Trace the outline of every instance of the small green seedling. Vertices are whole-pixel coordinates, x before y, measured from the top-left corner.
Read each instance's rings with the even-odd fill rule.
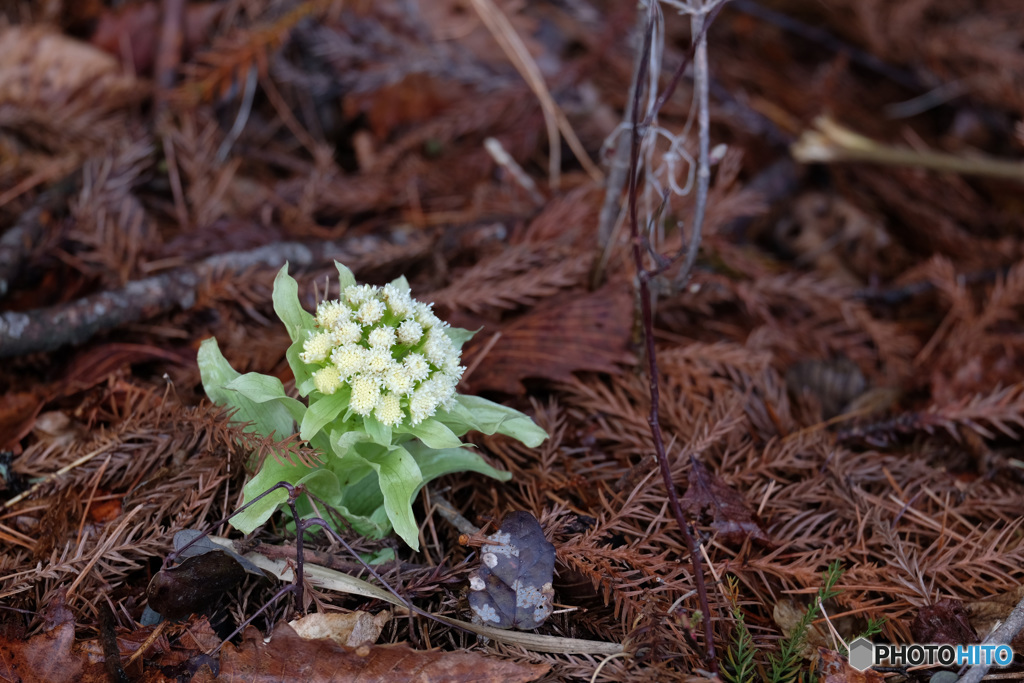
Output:
[[[321,463],[293,463],[269,456],[243,490],[246,504],[281,481],[301,487],[337,510],[360,535],[380,539],[393,530],[413,549],[418,549],[418,526],[410,505],[424,484],[449,472],[474,471],[506,482],[511,475],[493,468],[459,438],[471,430],[508,435],[533,448],[548,437],[527,415],[485,399],[458,394],[455,389],[465,368],[460,365],[462,346],[474,333],[450,326],[436,316],[429,305],[413,299],[404,277],[382,287],[358,285],[349,269],[338,262],[340,299],[320,302],[315,317],[300,306],[297,284],[284,265],[274,281],[273,303],[293,342],[285,354],[295,378],[297,392],[306,402],[287,395],[280,379],[256,373],[238,374],[223,357],[214,338],[203,341],[197,358],[205,391],[214,403],[235,410],[233,418],[264,437],[282,438],[295,433],[321,454]],[[287,500],[287,491],[278,489],[235,517],[232,525],[247,534],[262,524]],[[311,502],[305,499],[300,507],[303,517],[315,515]]]

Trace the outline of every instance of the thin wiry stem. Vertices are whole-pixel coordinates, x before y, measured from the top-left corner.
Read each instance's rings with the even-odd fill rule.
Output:
[[[639,283],[642,320],[644,329],[650,386],[651,406],[648,419],[661,475],[666,487],[671,511],[681,530],[691,558],[695,582],[702,613],[705,637],[705,657],[711,670],[717,673],[711,616],[703,572],[703,564],[697,543],[683,512],[660,431],[659,406],[660,395],[654,334],[653,311],[650,283],[651,273],[644,268],[643,241],[639,225],[637,201],[640,150],[647,125],[639,122],[640,99],[647,68],[647,57],[651,50],[657,9],[652,3],[648,27],[643,44],[643,56],[632,96],[632,131],[630,153],[630,165],[627,179],[629,219],[633,255]]]
[[[691,226],[689,247],[686,253],[686,259],[676,278],[676,291],[681,290],[690,276],[700,245],[710,180],[709,148],[710,144],[708,97],[708,86],[709,80],[707,50],[706,26],[709,18],[699,12],[691,16],[691,32],[694,37],[695,52],[694,63],[694,94],[698,102],[698,133],[699,151],[697,175],[697,194],[693,222]]]

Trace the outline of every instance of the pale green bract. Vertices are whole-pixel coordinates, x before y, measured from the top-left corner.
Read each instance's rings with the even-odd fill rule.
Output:
[[[289,275],[286,263],[274,281],[273,304],[292,341],[285,355],[295,376],[297,391],[309,404],[288,396],[279,379],[255,373],[239,374],[227,363],[213,337],[202,342],[197,359],[205,391],[215,404],[233,409],[233,420],[250,423],[245,429],[280,440],[295,433],[321,453],[321,466],[290,464],[268,456],[259,471],[244,487],[244,502],[249,502],[281,481],[304,485],[309,492],[335,508],[360,535],[379,539],[394,530],[412,549],[418,549],[418,526],[412,511],[412,501],[425,483],[451,472],[472,471],[506,482],[511,474],[494,469],[459,439],[469,431],[505,434],[535,448],[547,438],[547,433],[521,412],[481,398],[456,394],[455,388],[462,375],[461,347],[473,334],[440,321],[429,306],[412,298],[404,277],[382,287],[358,285],[349,269],[338,262],[341,298],[320,303],[315,316],[301,308],[296,281]],[[278,489],[231,519],[234,526],[247,534],[262,524],[287,500],[286,491]],[[299,499],[300,513],[307,517],[315,514],[308,500]]]

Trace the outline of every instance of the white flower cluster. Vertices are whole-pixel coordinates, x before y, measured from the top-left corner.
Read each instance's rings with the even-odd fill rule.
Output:
[[[319,330],[311,333],[299,357],[303,362],[322,366],[312,374],[316,389],[324,394],[332,394],[347,383],[351,388],[350,409],[363,417],[373,413],[382,424],[396,426],[408,417],[413,426],[434,414],[439,407],[449,407],[453,404],[456,386],[465,370],[460,364],[461,355],[444,330],[449,326],[434,314],[430,305],[412,299],[407,291],[390,284],[381,288],[368,285],[352,285],[343,290],[340,300],[323,301],[318,307],[316,318]]]

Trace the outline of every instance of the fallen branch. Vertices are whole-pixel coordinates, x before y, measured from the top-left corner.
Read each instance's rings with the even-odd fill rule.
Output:
[[[0,358],[55,350],[67,344],[81,344],[97,334],[130,323],[154,317],[176,308],[189,309],[194,306],[199,288],[204,279],[222,277],[227,273],[239,272],[255,267],[279,267],[287,261],[299,267],[312,267],[329,264],[334,260],[350,263],[356,268],[376,251],[390,245],[379,237],[367,236],[338,241],[309,244],[294,242],[281,242],[250,250],[217,255],[204,260],[193,266],[176,269],[160,275],[131,282],[118,289],[94,294],[63,305],[25,312],[8,312],[0,315]],[[422,253],[426,238],[408,238],[401,248],[412,254]]]

